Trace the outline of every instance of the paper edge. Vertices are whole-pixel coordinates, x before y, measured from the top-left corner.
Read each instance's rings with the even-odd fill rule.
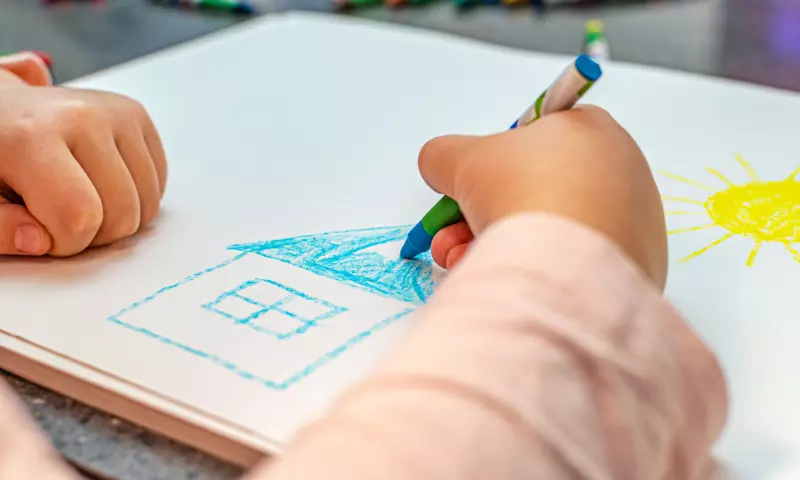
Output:
[[[91,366],[0,329],[0,368],[87,405],[123,419],[224,460],[245,467],[254,467],[264,456],[279,455],[284,446],[281,442],[215,416],[198,408],[193,408],[168,396],[156,393],[136,383],[114,375],[100,368]],[[190,432],[183,433],[164,428],[159,421],[143,421],[141,412],[133,412],[128,402],[144,408],[155,417],[170,417],[185,425],[210,433],[204,438],[198,439]],[[64,383],[58,384],[32,372],[38,367],[64,377]],[[227,439],[241,448],[238,452],[225,453],[227,446],[214,445],[214,437]],[[102,395],[87,390],[82,385],[89,385],[108,394]],[[18,361],[14,361],[14,357],[21,357],[32,364],[27,366]]]

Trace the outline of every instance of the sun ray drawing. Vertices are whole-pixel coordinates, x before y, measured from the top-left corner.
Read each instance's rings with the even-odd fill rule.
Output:
[[[693,187],[704,194],[705,198],[693,198],[681,196],[662,195],[665,204],[679,204],[679,208],[664,211],[666,215],[697,216],[705,217],[704,222],[697,225],[669,230],[668,234],[682,234],[715,228],[727,231],[718,238],[680,260],[686,262],[708,252],[724,242],[736,236],[748,238],[754,243],[744,263],[748,266],[752,266],[765,243],[780,243],[793,260],[800,263],[800,253],[794,244],[800,243],[800,182],[796,178],[800,173],[800,166],[786,177],[778,180],[762,180],[751,165],[740,154],[735,154],[736,161],[744,171],[748,180],[737,184],[712,167],[705,170],[723,186],[717,187],[670,172],[658,171],[662,176]],[[694,210],[692,205],[702,206],[702,210]]]

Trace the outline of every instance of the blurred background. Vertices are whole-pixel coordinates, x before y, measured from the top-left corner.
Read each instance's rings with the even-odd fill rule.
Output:
[[[223,8],[184,8],[168,4],[179,0],[167,0],[163,3],[139,0],[0,0],[0,52],[27,49],[40,49],[50,52],[55,60],[55,73],[58,81],[66,81],[247,20],[252,17],[294,10],[326,12],[427,28],[513,47],[573,55],[581,48],[583,26],[589,18],[598,18],[604,22],[613,59],[743,80],[785,89],[800,90],[800,0],[750,0],[572,1],[550,5],[475,5],[469,8],[460,7],[451,0],[430,0],[398,7],[366,5],[337,13],[332,0],[250,0],[258,12],[253,15],[237,14]],[[350,0],[367,3],[371,0]]]

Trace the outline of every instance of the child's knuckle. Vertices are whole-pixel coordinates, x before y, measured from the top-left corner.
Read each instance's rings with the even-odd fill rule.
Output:
[[[41,128],[37,119],[28,117],[22,117],[14,120],[6,133],[14,144],[18,146],[25,146],[31,143],[40,132]]]
[[[97,107],[91,102],[83,100],[75,100],[68,103],[65,109],[65,115],[71,122],[75,122],[75,124],[84,126],[94,124],[99,121],[99,113]]]
[[[131,112],[139,117],[147,116],[147,111],[143,104],[138,101],[134,99],[129,99],[128,107],[131,111]]]
[[[102,202],[87,195],[83,196],[79,196],[63,204],[62,216],[64,227],[68,234],[74,237],[81,237],[94,234],[98,231],[103,221],[103,213]]]
[[[136,212],[133,210],[117,219],[111,233],[114,239],[119,239],[128,237],[134,234],[138,231],[140,224],[140,214],[137,208]]]
[[[568,115],[561,116],[565,123],[565,129],[570,130],[583,129],[587,129],[591,131],[607,131],[611,128],[616,125],[616,122],[611,114],[603,108],[595,106],[586,106],[579,109],[575,109]]]
[[[137,100],[127,96],[121,95],[116,96],[116,100],[120,108],[125,115],[133,118],[138,119],[147,114],[144,106]]]

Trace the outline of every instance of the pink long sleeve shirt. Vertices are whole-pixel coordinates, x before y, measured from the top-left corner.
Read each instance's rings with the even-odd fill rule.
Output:
[[[264,464],[250,473],[247,480],[367,480],[501,480],[532,479],[707,480],[715,473],[710,451],[723,426],[727,411],[726,389],[720,366],[708,348],[615,245],[581,225],[548,215],[528,214],[507,219],[485,232],[420,313],[417,327],[368,377],[338,400],[325,418],[301,431],[280,460]],[[0,390],[0,480],[68,480],[76,477],[56,456],[15,399],[4,389]]]

